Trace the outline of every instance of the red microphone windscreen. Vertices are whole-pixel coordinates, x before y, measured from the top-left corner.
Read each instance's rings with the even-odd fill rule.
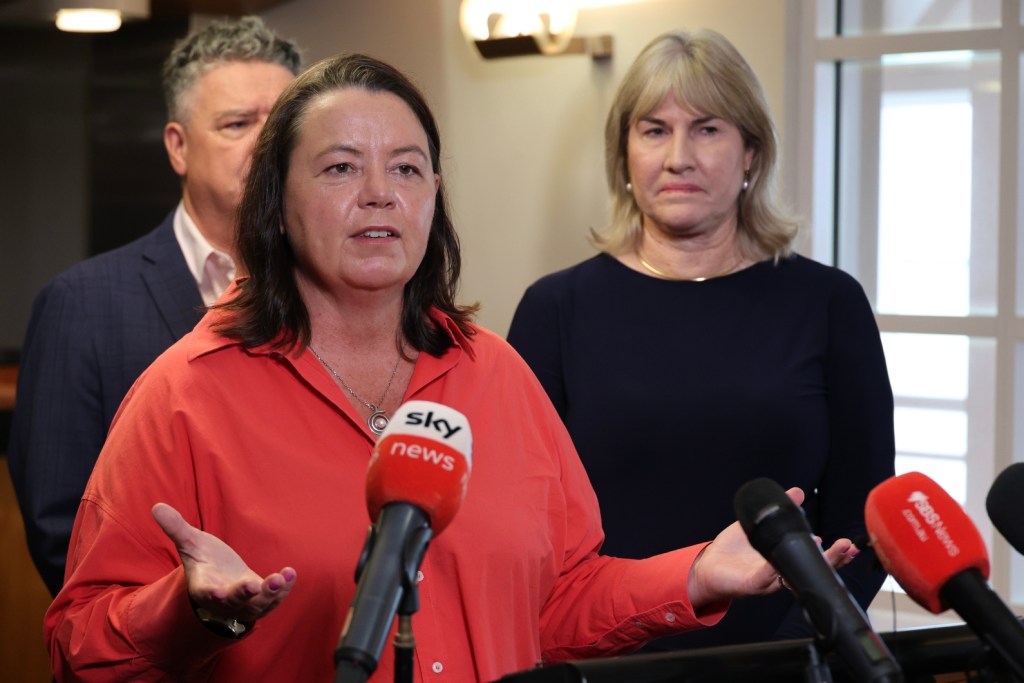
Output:
[[[980,533],[958,503],[935,482],[921,472],[912,472],[885,480],[868,494],[865,509],[865,521],[872,545],[883,565],[914,600],[933,613],[940,613],[948,607],[938,594],[950,577],[974,567],[987,579],[989,574],[989,558]]]
[[[464,498],[471,468],[472,439],[467,419],[459,412],[447,406],[429,401],[410,401],[399,407],[376,443],[370,460],[366,486],[367,505],[371,520],[376,521],[383,505],[400,502],[413,504],[427,513],[435,537],[450,523]]]

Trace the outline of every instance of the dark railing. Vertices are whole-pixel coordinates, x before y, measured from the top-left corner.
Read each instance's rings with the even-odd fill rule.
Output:
[[[647,654],[577,661],[543,667],[504,676],[499,683],[712,683],[782,683],[832,680],[836,683],[856,683],[840,660],[833,653],[822,658],[813,640],[795,640],[739,646],[719,647],[669,653]],[[902,668],[906,683],[933,683],[937,681],[977,681],[987,683],[1020,683],[1004,668],[985,643],[979,640],[965,624],[880,634]]]

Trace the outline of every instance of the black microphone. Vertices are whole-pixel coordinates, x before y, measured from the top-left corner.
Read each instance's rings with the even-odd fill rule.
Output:
[[[1001,472],[994,481],[986,498],[986,509],[989,517],[995,527],[1017,552],[1024,555],[1024,463],[1014,463]]]
[[[375,671],[388,633],[403,599],[415,603],[415,577],[432,537],[440,533],[451,521],[464,498],[471,466],[471,436],[466,417],[450,407],[427,401],[411,401],[400,406],[375,445],[368,468],[366,490],[368,512],[373,522],[357,568],[357,588],[335,652],[336,683],[362,683]]]
[[[751,544],[780,574],[794,593],[824,645],[835,649],[856,680],[883,683],[896,683],[904,680],[901,669],[885,644],[869,625],[868,619],[824,556],[802,510],[796,506],[776,482],[767,478],[759,478],[745,484],[737,491],[734,501],[736,515]]]

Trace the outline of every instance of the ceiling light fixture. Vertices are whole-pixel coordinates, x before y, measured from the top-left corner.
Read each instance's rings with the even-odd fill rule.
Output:
[[[460,26],[467,39],[472,41],[485,59],[529,55],[543,55],[588,54],[596,59],[609,58],[612,53],[612,37],[608,35],[593,37],[574,36],[577,12],[574,0],[462,0],[460,8]]]
[[[71,32],[109,32],[119,30],[123,20],[142,19],[149,17],[149,0],[57,0],[56,23],[58,29]]]
[[[70,32],[111,32],[121,28],[121,14],[118,10],[96,9],[58,9],[56,16],[56,25],[59,30]]]

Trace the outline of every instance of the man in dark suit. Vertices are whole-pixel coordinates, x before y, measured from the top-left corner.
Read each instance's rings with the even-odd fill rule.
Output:
[[[164,141],[171,165],[182,181],[182,201],[154,231],[127,245],[81,262],[55,278],[37,295],[24,343],[8,452],[9,468],[24,521],[30,553],[50,592],[55,595],[62,585],[70,536],[78,505],[116,409],[134,381],[157,356],[196,325],[205,307],[216,300],[235,276],[234,218],[255,139],[276,99],[300,69],[297,47],[272,33],[257,16],[213,23],[177,42],[164,65],[163,83],[168,112]]]

